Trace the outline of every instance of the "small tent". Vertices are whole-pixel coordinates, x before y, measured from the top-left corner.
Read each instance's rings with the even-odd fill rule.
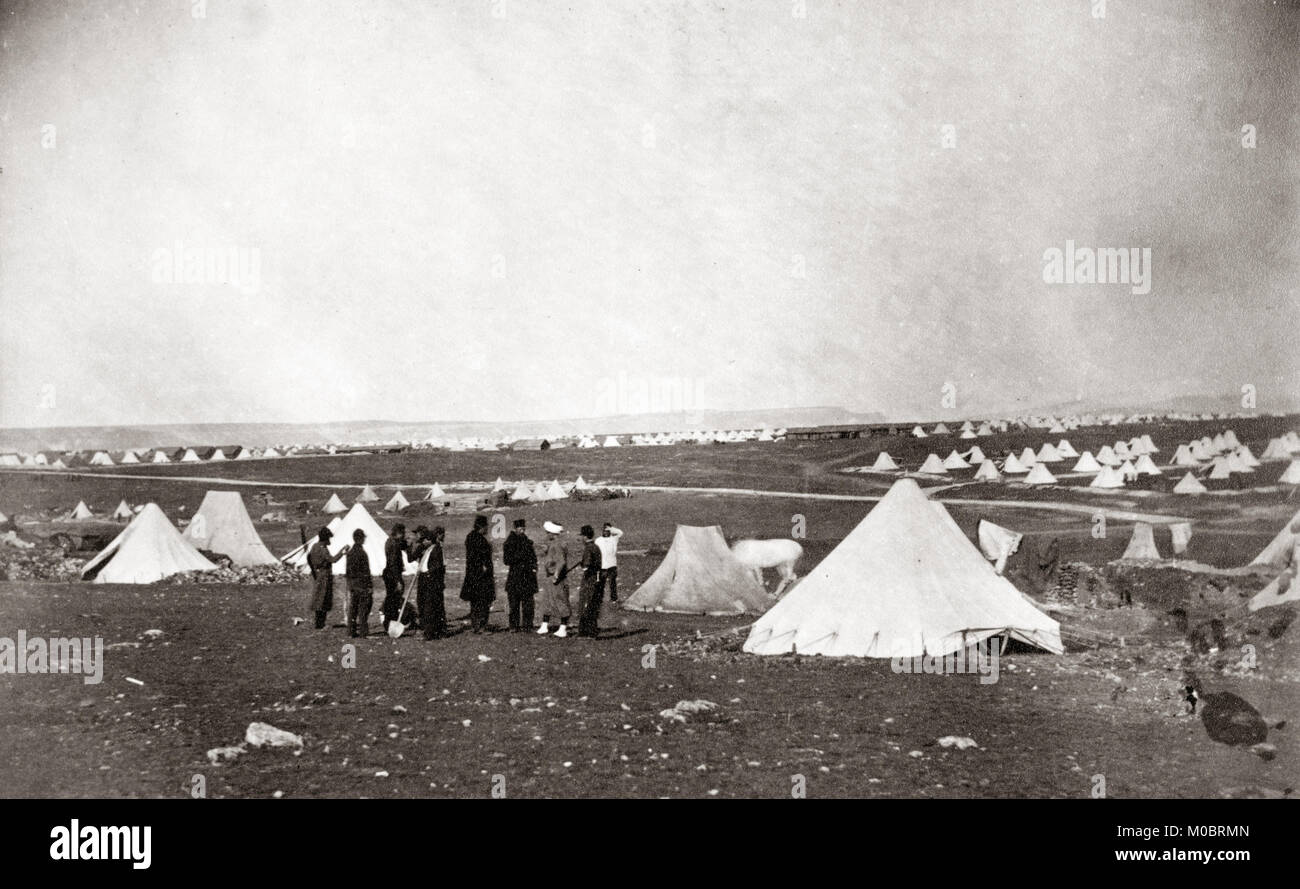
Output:
[[[672,544],[662,563],[626,601],[624,607],[631,610],[703,614],[730,614],[764,611],[772,601],[751,571],[742,565],[731,552],[718,525],[703,527],[678,525]]]
[[[1032,448],[1026,446],[1019,456],[1019,460],[1020,464],[1028,469],[1038,462],[1036,454]]]
[[[197,549],[225,555],[237,566],[250,566],[275,564],[277,560],[266,547],[254,527],[239,492],[208,491],[182,536]]]
[[[1206,493],[1207,489],[1189,470],[1172,488],[1173,493],[1182,494],[1199,494]]]
[[[72,521],[85,520],[93,517],[93,513],[84,502],[79,500],[75,507],[65,515],[65,520]]]
[[[1118,469],[1125,482],[1137,480],[1138,472],[1131,460],[1126,459]]]
[[[1215,457],[1210,473],[1207,477],[1212,480],[1224,480],[1230,478],[1231,470],[1229,461],[1222,457]]]
[[[1029,468],[1023,465],[1019,458],[1012,452],[1004,462],[1002,471],[1006,474],[1024,474],[1028,472]]]
[[[441,503],[447,501],[447,494],[436,481],[430,488],[424,498],[425,501]],[[501,483],[502,489],[504,489],[504,483]],[[494,487],[494,491],[499,489]]]
[[[387,512],[398,512],[405,509],[410,506],[409,502],[404,496],[399,489],[384,505],[383,510]]]
[[[603,447],[607,448],[614,447],[620,447],[621,445],[619,440],[616,436],[610,435],[603,440]]]
[[[1100,472],[1102,468],[1090,451],[1085,450],[1074,465],[1072,471],[1074,472],[1091,474]]]
[[[1134,468],[1137,474],[1150,476],[1161,475],[1162,472],[1147,453],[1143,453],[1134,464]]]
[[[135,453],[128,449],[123,454],[119,462],[124,465],[134,464],[138,464],[139,460]]]
[[[209,462],[216,462],[225,461],[228,459],[222,448],[214,448],[211,454],[208,458]]]
[[[1036,456],[1037,463],[1050,463],[1061,462],[1065,459],[1060,454],[1056,447],[1049,442],[1042,445]]]
[[[492,488],[492,492],[495,493],[509,490],[501,477],[498,476]]]
[[[1280,484],[1300,485],[1300,459],[1293,459],[1278,479]]]
[[[962,454],[963,459],[971,466],[977,466],[981,464],[986,460],[986,456],[980,447],[977,445],[972,447],[966,453]]]
[[[127,503],[123,498],[112,514],[112,518],[116,520],[128,520],[132,518],[133,512]]]
[[[197,454],[192,448],[185,448],[183,452],[179,458],[178,462],[188,463],[201,462],[201,458]]]
[[[1116,451],[1109,445],[1103,445],[1098,451],[1095,458],[1097,463],[1108,466],[1118,466],[1122,461],[1117,455]]]
[[[361,503],[357,503],[342,517],[335,516],[327,525],[333,535],[329,547],[331,554],[337,554],[344,546],[353,544],[353,532],[359,528],[366,533],[364,548],[369,558],[372,574],[379,575],[385,567],[385,545],[388,535]],[[319,537],[313,536],[307,543],[298,547],[281,557],[280,561],[300,569],[303,573],[308,573],[307,554]],[[345,574],[346,558],[333,563],[333,575]],[[415,574],[417,564],[409,561],[404,568],[404,574]]]
[[[1186,444],[1180,444],[1177,448],[1173,456],[1170,461],[1170,465],[1185,467],[1193,467],[1199,465],[1199,461],[1193,455],[1191,448]]]
[[[938,435],[943,435],[950,434],[950,430],[944,423],[940,422],[934,427],[933,434]]]
[[[151,462],[155,464],[161,464],[170,463],[171,461],[165,451],[160,449],[154,451],[154,452]]]
[[[1290,458],[1290,453],[1284,440],[1280,437],[1271,439],[1266,449],[1262,454],[1260,459],[1265,461],[1276,460],[1286,460]]]
[[[564,490],[557,480],[553,480],[551,484],[546,489],[546,500],[554,500],[565,499],[569,496]]]
[[[376,502],[380,499],[371,486],[367,484],[357,496],[355,503],[365,503]]]
[[[1064,459],[1071,459],[1078,458],[1080,455],[1074,448],[1068,440],[1061,439],[1056,446],[1056,451],[1059,456]]]
[[[954,449],[943,461],[943,468],[950,470],[956,470],[969,468],[970,466]]]
[[[1286,567],[1292,560],[1295,549],[1300,539],[1300,511],[1298,511],[1261,552],[1252,560],[1251,565],[1267,565],[1277,567]]]
[[[871,468],[876,471],[894,471],[899,469],[898,465],[886,451],[882,451],[877,457]]]
[[[1025,484],[1040,485],[1056,484],[1057,480],[1054,475],[1050,472],[1045,464],[1041,463],[1037,463],[1032,468],[1024,480]]]
[[[532,492],[528,485],[524,482],[520,481],[510,495],[509,499],[513,501],[525,501],[531,498]]]
[[[928,437],[927,433],[924,430],[920,425],[916,425],[913,429],[911,434],[917,438],[921,438]]]
[[[996,481],[1000,479],[1000,475],[993,461],[989,459],[985,459],[981,464],[979,468],[974,475],[974,479],[978,481]]]
[[[152,583],[180,572],[213,570],[217,567],[196,550],[175,528],[156,504],[148,503],[106,548],[82,567],[81,578],[96,583],[116,583],[141,584]]]
[[[946,474],[947,472],[943,461],[935,453],[930,453],[917,472],[929,474]]]
[[[1128,560],[1160,560],[1161,558],[1155,543],[1152,524],[1144,522],[1137,522],[1134,527],[1131,539],[1121,559]]]
[[[338,496],[337,493],[332,493],[330,497],[322,508],[322,512],[326,514],[340,514],[346,512],[348,508]]]
[[[1093,479],[1088,485],[1090,488],[1105,489],[1115,489],[1124,487],[1124,478],[1121,472],[1114,467],[1108,465],[1102,467]]]
[[[89,465],[96,466],[113,466],[114,462],[109,454],[103,451],[97,451],[89,461]]]
[[[913,479],[896,482],[874,508],[818,566],[754,624],[742,649],[753,654],[780,655],[791,653],[886,658],[949,654],[1003,633],[1056,654],[1063,651],[1059,626],[995,571],[941,505],[929,501]]]

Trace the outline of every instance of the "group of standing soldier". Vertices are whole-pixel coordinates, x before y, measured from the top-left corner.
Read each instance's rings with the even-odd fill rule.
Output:
[[[542,525],[547,537],[540,557],[532,540],[527,536],[526,519],[518,518],[504,544],[509,630],[517,632],[533,629],[537,595],[541,596],[542,621],[537,634],[567,638],[572,614],[570,580],[576,572],[578,587],[578,635],[591,638],[598,636],[600,611],[606,593],[617,602],[617,544],[623,532],[607,522],[599,539],[589,524],[582,527],[580,552],[574,554],[562,536],[564,528],[549,520]],[[404,524],[397,524],[385,542],[385,564],[381,574],[386,590],[381,608],[386,632],[392,622],[414,623],[406,607],[402,581],[407,564],[415,562],[418,623],[427,640],[448,635],[444,598],[445,584],[444,527],[416,527],[413,541],[408,538]],[[306,560],[313,579],[312,607],[316,628],[323,628],[333,604],[333,563],[344,557],[349,596],[347,623],[351,637],[366,637],[373,603],[373,578],[363,530],[353,531],[353,542],[334,555],[328,551],[333,532],[323,527]],[[469,631],[478,634],[488,630],[489,611],[496,596],[492,545],[488,535],[488,518],[479,514],[465,541],[465,573],[459,597],[469,604]]]

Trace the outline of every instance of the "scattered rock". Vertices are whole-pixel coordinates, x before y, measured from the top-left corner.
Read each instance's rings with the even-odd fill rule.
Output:
[[[245,742],[255,747],[289,747],[301,749],[303,745],[303,740],[300,736],[277,728],[268,724],[259,722],[252,722],[246,730]]]
[[[220,747],[209,749],[206,754],[209,761],[214,765],[224,761],[232,761],[247,751],[243,745],[234,746]]]
[[[959,750],[978,747],[977,743],[972,738],[961,736],[944,736],[937,740],[938,745],[945,748],[955,747]]]

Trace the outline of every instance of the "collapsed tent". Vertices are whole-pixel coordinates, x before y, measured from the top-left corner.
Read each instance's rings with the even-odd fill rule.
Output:
[[[1121,559],[1126,560],[1160,560],[1161,558],[1155,543],[1152,524],[1143,522],[1136,522],[1130,541]]]
[[[329,549],[331,555],[335,555],[346,545],[352,545],[354,531],[358,529],[365,531],[364,548],[369,558],[372,574],[379,575],[385,567],[385,543],[388,535],[361,503],[357,503],[344,516],[332,518],[326,526],[332,533]],[[314,535],[310,540],[281,557],[280,561],[300,569],[303,573],[308,573],[307,554],[319,537]],[[333,564],[332,574],[339,575],[345,573],[346,559],[341,559]],[[417,563],[407,562],[403,573],[410,574],[415,573]]]
[[[145,505],[121,533],[82,568],[81,578],[98,583],[118,583],[139,584],[152,583],[180,572],[213,570],[217,567],[196,550],[175,528],[155,503]]]
[[[977,524],[977,538],[980,549],[986,559],[994,563],[996,573],[1000,575],[1004,572],[1007,559],[1017,551],[1023,538],[1023,534],[1000,526],[981,518]]]
[[[755,623],[743,648],[748,653],[778,655],[790,653],[889,658],[948,654],[960,650],[1002,633],[1057,654],[1063,651],[1058,623],[1039,610],[987,562],[941,504],[928,501],[914,479],[900,479],[847,537],[797,586]]]
[[[208,491],[182,536],[197,549],[225,555],[237,566],[251,566],[273,564],[277,561],[261,540],[247,512],[241,495],[237,492]]]
[[[673,542],[663,561],[650,576],[627,600],[623,607],[632,610],[703,614],[733,614],[745,612],[762,612],[772,600],[754,574],[737,560],[728,547],[719,527],[677,525]]]
[[[899,469],[898,465],[886,451],[882,451],[877,457],[871,468],[876,471],[894,471]]]

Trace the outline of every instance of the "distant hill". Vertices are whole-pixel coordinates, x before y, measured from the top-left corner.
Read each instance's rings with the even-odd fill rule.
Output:
[[[262,447],[270,445],[363,442],[421,441],[433,438],[490,437],[547,437],[588,433],[598,435],[702,429],[726,429],[874,423],[883,421],[881,414],[852,412],[839,407],[808,407],[723,411],[703,410],[669,413],[622,415],[577,419],[506,422],[467,422],[449,421],[411,422],[372,420],[303,424],[245,423],[23,428],[0,428],[0,451],[109,449],[115,450],[209,444],[214,445],[233,444]]]

